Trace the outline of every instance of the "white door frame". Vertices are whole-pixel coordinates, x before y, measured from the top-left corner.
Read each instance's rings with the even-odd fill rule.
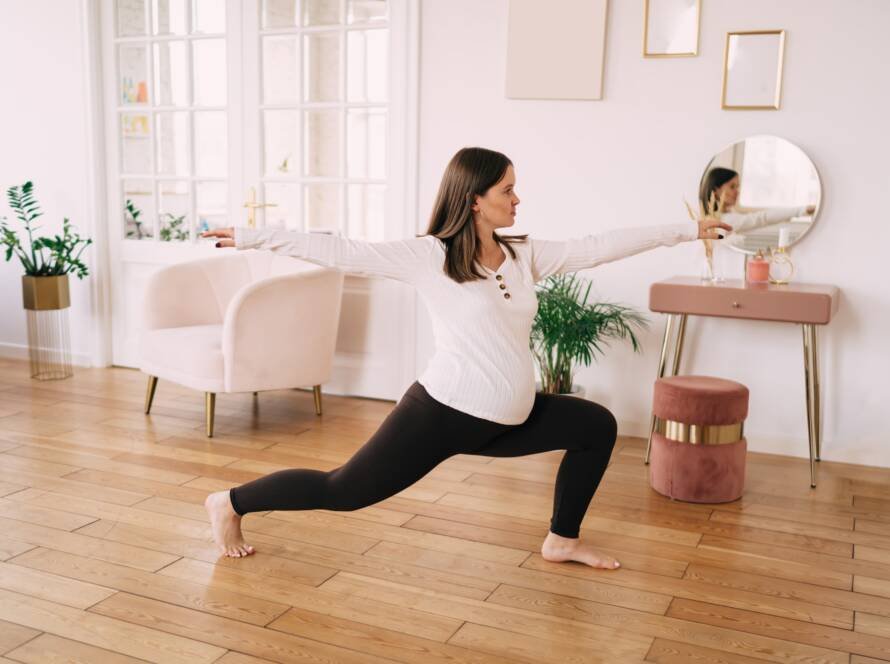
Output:
[[[419,73],[420,51],[420,0],[394,0],[402,5],[401,11],[395,13],[390,29],[399,39],[393,39],[394,48],[391,54],[391,72],[397,67],[403,68],[400,76],[392,76],[392,80],[405,84],[391,87],[390,121],[393,127],[401,125],[405,129],[398,135],[403,138],[400,148],[400,159],[390,159],[391,166],[398,165],[390,170],[391,190],[391,202],[390,211],[402,220],[402,228],[397,230],[402,238],[412,238],[417,232],[417,217],[419,141]],[[410,297],[402,298],[399,320],[406,324],[399,326],[400,339],[398,345],[402,348],[400,384],[404,390],[416,379],[417,302],[418,297],[415,291]]]
[[[85,111],[86,124],[85,141],[87,194],[86,199],[87,224],[89,235],[93,240],[90,284],[91,338],[88,357],[91,367],[107,367],[111,365],[112,342],[111,330],[110,283],[110,257],[108,243],[107,172],[104,111],[102,55],[103,44],[102,37],[100,0],[80,0],[78,10],[83,57],[82,65],[86,80]]]

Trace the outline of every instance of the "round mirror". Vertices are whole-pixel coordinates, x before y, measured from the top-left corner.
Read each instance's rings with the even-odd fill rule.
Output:
[[[719,212],[721,219],[733,227],[733,231],[722,243],[747,254],[755,254],[758,250],[766,254],[771,248],[792,246],[808,233],[817,218],[821,206],[822,190],[819,174],[809,157],[797,146],[782,138],[764,135],[746,138],[729,146],[715,155],[704,170],[699,186],[699,204],[705,213]]]

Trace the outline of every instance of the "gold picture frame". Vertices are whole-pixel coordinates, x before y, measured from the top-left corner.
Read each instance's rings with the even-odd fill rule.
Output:
[[[779,110],[781,106],[781,99],[786,30],[757,30],[749,31],[727,32],[724,51],[723,74],[721,101],[721,108],[725,110]],[[740,82],[734,86],[730,78],[731,59],[737,57],[734,48],[741,48],[741,43],[745,37],[766,37],[773,36],[777,38],[775,45],[775,63],[774,67],[775,85],[767,85],[767,91],[748,91],[753,103],[738,103],[737,98],[745,95],[745,91],[733,90],[732,87],[762,87],[756,81]],[[737,79],[749,74],[756,76],[769,77],[770,68],[767,63],[760,65],[761,72],[739,72]],[[760,47],[763,53],[756,55],[773,57],[763,48],[769,45],[761,40],[756,40],[761,42]],[[757,46],[756,42],[752,42],[751,49]],[[757,59],[753,56],[750,60]]]
[[[695,15],[694,46],[690,51],[679,51],[675,52],[659,51],[653,51],[649,49],[650,27],[650,17],[652,13],[652,5],[664,0],[644,0],[644,22],[642,52],[644,58],[663,58],[686,57],[694,57],[698,55],[700,39],[701,11],[701,0],[694,0]]]

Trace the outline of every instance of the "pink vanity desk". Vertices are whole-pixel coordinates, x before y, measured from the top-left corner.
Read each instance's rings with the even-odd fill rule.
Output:
[[[805,390],[810,457],[811,486],[816,487],[815,463],[821,459],[821,439],[820,396],[816,326],[828,324],[838,307],[839,291],[836,286],[798,283],[785,285],[747,284],[741,280],[727,280],[713,285],[695,277],[675,277],[651,285],[649,306],[650,311],[668,314],[658,369],[658,378],[665,376],[669,351],[673,352],[672,375],[678,374],[683,347],[687,317],[691,315],[801,324],[803,336]],[[645,461],[649,463],[649,453],[655,420],[653,415]],[[672,349],[672,330],[677,317],[678,328],[676,342]]]

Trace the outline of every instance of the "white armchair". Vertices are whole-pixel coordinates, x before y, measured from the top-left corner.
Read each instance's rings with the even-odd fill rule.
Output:
[[[149,414],[159,378],[205,392],[206,436],[212,437],[216,394],[283,389],[313,385],[316,413],[321,414],[321,385],[330,378],[337,333],[343,283],[343,273],[267,252],[245,251],[168,266],[151,276],[145,294],[143,326],[140,341],[140,369],[149,376],[144,413]]]

